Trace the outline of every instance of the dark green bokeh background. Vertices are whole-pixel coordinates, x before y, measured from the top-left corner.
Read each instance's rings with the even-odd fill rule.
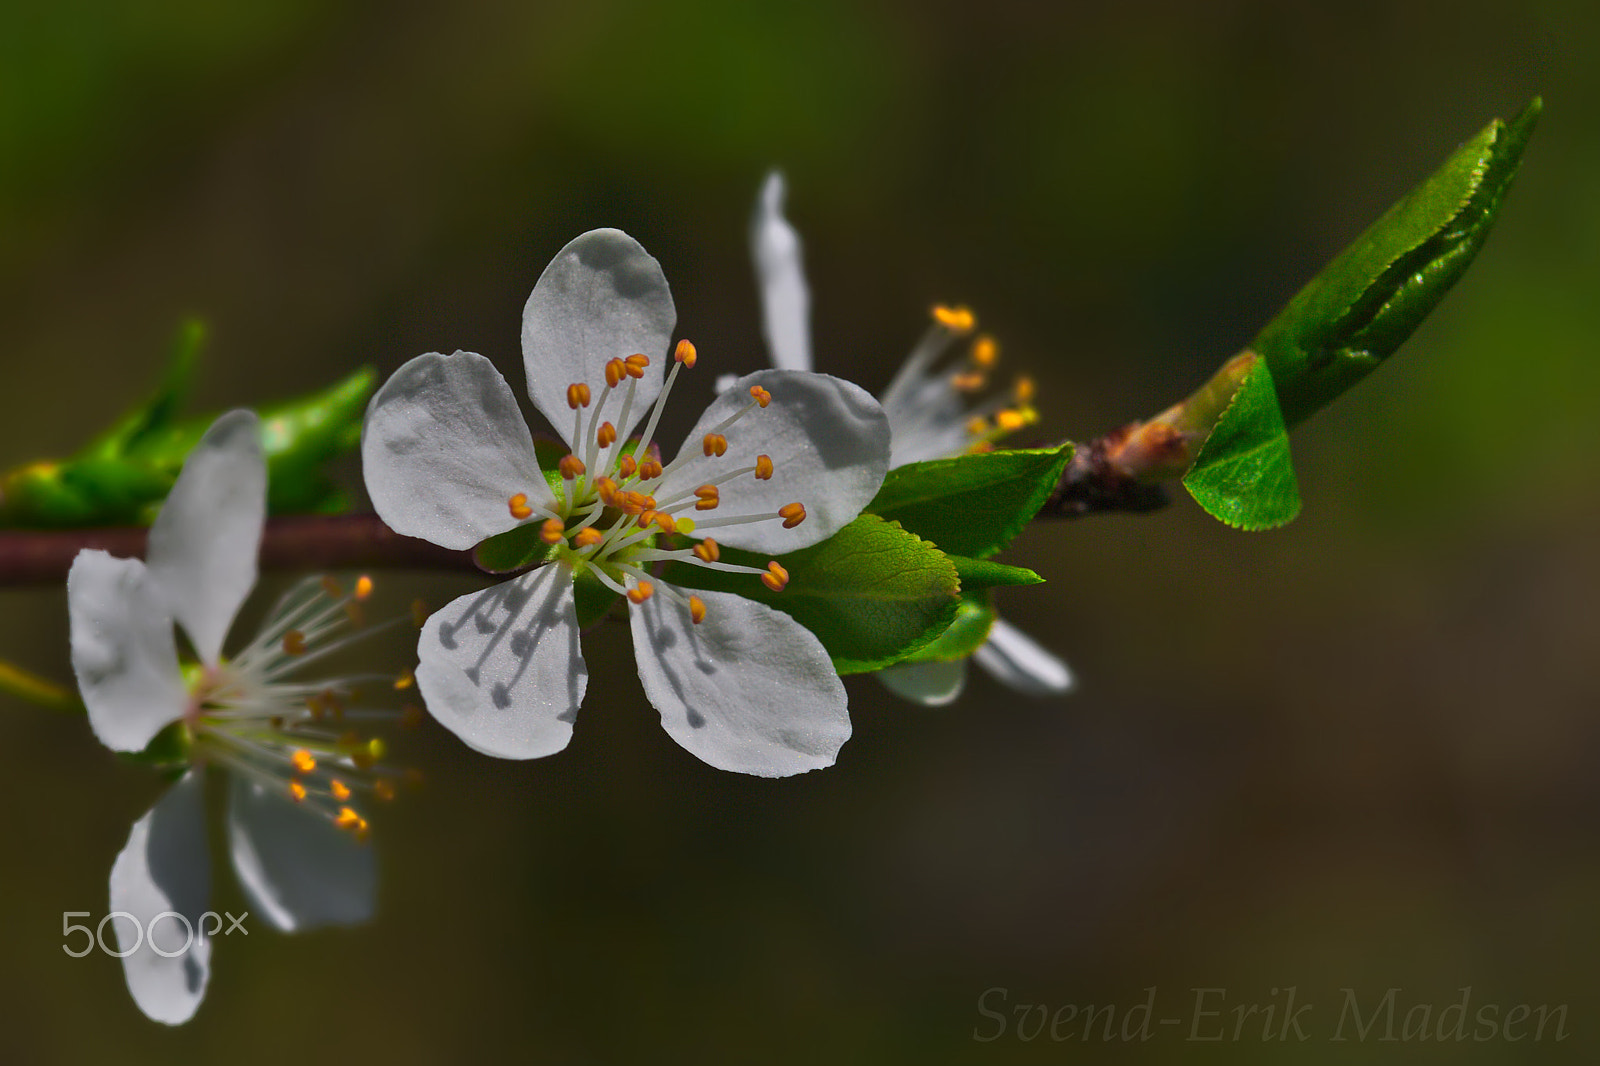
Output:
[[[159,785],[100,749],[85,726],[0,698],[9,751],[0,902],[0,1058],[16,1062],[552,1061],[1153,1062],[1586,1061],[1600,1045],[1600,673],[1595,669],[1600,481],[1593,427],[1600,396],[1600,17],[1586,4],[914,4],[399,4],[13,3],[0,12],[0,315],[5,328],[0,465],[70,451],[148,386],[179,316],[198,311],[214,326],[199,398],[206,410],[263,401],[324,384],[364,360],[388,371],[423,350],[481,350],[519,384],[518,311],[539,270],[564,241],[594,225],[622,226],[663,261],[688,335],[713,374],[763,361],[743,226],[764,169],[785,166],[814,284],[819,365],[880,389],[937,300],[966,301],[1041,384],[1044,436],[1088,436],[1176,399],[1237,348],[1314,270],[1473,131],[1543,92],[1547,112],[1501,223],[1475,268],[1394,362],[1294,435],[1306,510],[1281,533],[1235,534],[1182,500],[1164,513],[1033,527],[1010,556],[1051,581],[1006,595],[1006,613],[1071,660],[1082,685],[1065,701],[1020,700],[977,675],[960,704],[932,712],[892,701],[870,678],[849,681],[856,734],[833,770],[775,783],[712,772],[667,740],[638,691],[625,631],[589,642],[590,693],[570,750],[532,765],[486,762],[434,729],[409,748],[431,785],[381,816],[382,918],[363,930],[220,943],[210,997],[189,1027],[169,1032],[136,1013],[113,959],[62,955],[58,912],[104,909],[108,866]],[[1314,1007],[1307,1044],[1187,1044],[1170,1028],[1143,1047],[972,1041],[979,995],[998,985],[1016,1002],[1137,1004],[1156,985],[1161,1013],[1186,1016],[1192,986],[1225,987],[1230,1007],[1293,984]],[[1330,1042],[1344,988],[1444,1006],[1466,985],[1476,1002],[1569,1004],[1568,1041],[1412,1047]],[[65,598],[59,590],[0,590],[0,651],[67,678]],[[239,893],[219,860],[216,904],[241,909]],[[423,578],[434,603],[469,586]],[[699,404],[682,402],[667,417],[686,429]]]

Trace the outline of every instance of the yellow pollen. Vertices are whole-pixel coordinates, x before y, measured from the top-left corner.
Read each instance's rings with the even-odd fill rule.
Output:
[[[998,427],[1005,432],[1013,432],[1022,428],[1027,424],[1027,419],[1021,412],[1011,409],[1005,409],[996,414],[996,422]]]
[[[422,599],[418,598],[413,600],[410,608],[411,620],[414,626],[420,629],[425,623],[429,613],[425,603]]]
[[[802,503],[793,502],[779,508],[778,515],[784,519],[783,525],[785,529],[791,529],[802,523],[806,517],[806,511]]]
[[[527,502],[527,495],[523,493],[517,493],[509,498],[508,503],[509,512],[512,517],[520,521],[529,518],[533,513]]]
[[[689,598],[689,605],[691,617],[693,624],[699,624],[704,620],[706,613],[706,607],[703,601],[697,596],[691,595]]]
[[[583,383],[575,383],[568,386],[566,396],[569,408],[575,410],[581,407],[587,408],[591,400],[591,394],[587,385]]]
[[[336,816],[335,823],[341,829],[355,830],[364,825],[364,820],[355,811],[348,807],[342,807]]]
[[[680,339],[674,350],[674,358],[677,362],[682,363],[688,368],[693,368],[697,358],[697,352],[695,346],[686,339]]]
[[[634,604],[641,604],[647,600],[653,595],[654,590],[653,583],[646,581],[640,581],[635,587],[627,592],[627,598]]]
[[[938,324],[955,333],[963,334],[972,330],[976,324],[975,318],[969,309],[962,307],[951,308],[943,305],[937,305],[932,310],[932,316]]]
[[[607,506],[611,506],[617,491],[617,484],[611,478],[601,477],[594,484],[595,490],[601,501]]]
[[[650,361],[648,357],[642,354],[636,354],[627,356],[624,362],[627,374],[636,379],[642,378],[645,368],[649,365]]]
[[[332,779],[330,786],[332,794],[338,801],[342,802],[348,800],[351,794],[351,790],[342,782],[337,779]]]
[[[786,569],[773,559],[768,563],[767,572],[761,575],[761,582],[774,592],[782,592],[789,580],[789,575]]]
[[[982,335],[974,342],[971,354],[974,363],[983,368],[990,368],[997,362],[999,353],[999,345],[992,336]]]
[[[1035,385],[1031,378],[1024,376],[1017,380],[1015,386],[1015,397],[1018,404],[1025,405],[1030,404],[1035,394]]]
[[[332,599],[338,599],[343,597],[343,590],[340,584],[331,576],[324,576],[321,580],[321,586],[328,597]]]
[[[725,455],[728,445],[726,437],[720,434],[712,433],[705,436],[703,442],[703,453],[705,457],[720,456]]]
[[[659,460],[653,457],[648,457],[640,464],[638,470],[641,480],[653,480],[661,477],[664,469]]]
[[[358,602],[367,599],[373,591],[374,583],[368,575],[363,575],[357,578],[353,595]]]
[[[719,490],[715,485],[705,484],[694,490],[694,494],[697,498],[695,509],[701,511],[715,509],[719,503]]]
[[[692,551],[696,558],[704,562],[717,562],[720,557],[720,550],[716,541],[711,538],[706,538],[693,547]]]
[[[609,388],[614,388],[618,386],[626,374],[626,365],[622,359],[614,358],[607,361],[604,368],[605,379]]]
[[[396,793],[394,783],[386,778],[378,778],[373,785],[373,792],[379,800],[386,802],[394,801]]]
[[[625,479],[630,478],[637,472],[638,466],[636,459],[631,455],[626,455],[619,461],[618,468],[618,474]]]
[[[407,729],[414,729],[420,727],[424,716],[422,706],[415,704],[407,704],[402,707],[399,720],[402,728]]]
[[[289,784],[289,793],[294,802],[298,803],[303,801],[307,795],[307,791],[303,784],[297,781],[291,781]]]
[[[552,518],[545,521],[540,528],[540,540],[547,544],[552,545],[560,543],[564,535],[564,526],[561,520],[556,518]]]
[[[617,437],[617,432],[613,424],[607,421],[600,426],[597,432],[597,442],[600,447],[608,447],[616,441]]]
[[[576,455],[569,454],[562,458],[558,464],[558,469],[564,480],[572,480],[584,474],[586,469],[583,463]]]
[[[763,454],[758,456],[756,461],[755,477],[759,480],[765,480],[770,479],[773,475],[774,469],[771,457]]]
[[[981,373],[972,372],[954,375],[951,379],[952,386],[958,390],[967,392],[976,391],[982,387],[985,379]]]
[[[304,633],[297,629],[292,629],[285,633],[282,642],[283,651],[288,655],[294,656],[302,654],[308,649]]]
[[[394,690],[401,691],[411,688],[415,684],[414,671],[408,668],[395,681],[393,685]]]
[[[751,386],[749,391],[751,396],[755,401],[759,407],[765,409],[771,401],[771,396],[770,392],[761,386]]]
[[[584,527],[577,532],[572,539],[572,546],[579,549],[590,547],[603,541],[603,534],[598,530],[592,527]]]
[[[986,434],[989,429],[987,421],[981,417],[973,417],[966,425],[966,429],[968,433],[974,436],[980,436]]]
[[[293,751],[290,758],[291,764],[296,772],[302,775],[311,774],[316,768],[316,759],[304,748]]]

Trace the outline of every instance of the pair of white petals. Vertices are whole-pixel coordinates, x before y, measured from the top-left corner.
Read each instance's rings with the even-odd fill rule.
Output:
[[[830,765],[851,733],[844,688],[818,638],[786,614],[738,595],[699,591],[707,616],[696,626],[683,606],[661,593],[629,607],[639,677],[669,736],[713,767],[764,776],[784,776]],[[557,509],[510,386],[488,360],[472,352],[422,355],[401,367],[372,399],[363,429],[362,464],[375,509],[391,529],[463,550],[519,524],[506,505],[509,497],[524,493],[529,505]],[[877,491],[888,465],[889,423],[876,402],[857,386],[825,375],[770,370],[749,376],[711,404],[687,438],[691,448],[748,403],[752,385],[770,391],[771,402],[727,431],[727,453],[713,459],[696,453],[652,491],[663,500],[768,455],[775,469],[771,479],[742,478],[723,487],[724,511],[773,516],[765,521],[716,528],[720,544],[762,553],[786,553],[822,541],[854,518]],[[460,597],[429,618],[419,638],[417,682],[433,716],[476,750],[505,758],[534,758],[565,748],[589,681],[579,642],[572,570],[556,561],[487,590]],[[541,275],[524,309],[522,343],[529,398],[577,455],[585,454],[588,442],[577,440],[567,386],[580,382],[599,400],[606,361],[641,353],[651,360],[640,378],[620,386],[634,395],[626,417],[615,406],[617,439],[626,440],[661,391],[676,312],[658,261],[620,230],[595,230],[567,244]],[[800,526],[786,530],[776,511],[790,501],[803,501],[808,516]]]
[[[763,334],[774,366],[807,372],[813,366],[810,326],[810,292],[803,265],[802,241],[784,214],[785,182],[776,170],[768,175],[759,193],[750,228],[750,243],[761,299]],[[987,641],[972,657],[999,682],[1025,694],[1044,696],[1065,694],[1075,685],[1072,673],[1063,661],[1016,628],[996,618]],[[948,409],[905,411],[892,404],[886,410],[894,440],[894,455],[926,459],[959,454],[965,450],[967,413],[958,403]],[[964,688],[967,670],[965,660],[897,665],[876,672],[881,681],[899,696],[928,705],[943,705],[954,701]]]

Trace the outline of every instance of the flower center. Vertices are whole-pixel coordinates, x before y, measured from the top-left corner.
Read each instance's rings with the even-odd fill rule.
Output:
[[[256,638],[234,658],[210,669],[196,668],[190,680],[190,705],[185,719],[192,737],[191,759],[214,762],[296,802],[363,840],[367,836],[366,800],[391,800],[404,773],[385,763],[386,746],[380,738],[363,733],[374,722],[396,722],[411,728],[421,721],[422,707],[411,703],[396,709],[387,702],[368,704],[365,695],[381,688],[392,699],[415,685],[409,672],[400,676],[354,674],[317,681],[294,678],[307,665],[339,650],[356,640],[406,619],[364,628],[363,607],[374,585],[363,575],[348,592],[330,578],[310,578],[296,585],[276,606]],[[416,604],[408,621],[419,626],[426,613]]]
[[[722,510],[746,479],[769,480],[776,470],[772,456],[759,455],[753,464],[720,470],[710,480],[689,486],[680,472],[696,456],[692,444],[664,466],[654,436],[667,400],[680,372],[694,367],[698,357],[694,344],[681,339],[674,350],[672,366],[636,443],[621,442],[616,425],[630,426],[639,381],[650,361],[642,353],[608,360],[602,366],[604,385],[596,402],[587,383],[572,383],[565,394],[574,418],[570,452],[558,464],[561,486],[547,506],[532,505],[526,492],[508,498],[508,512],[519,521],[539,521],[541,539],[553,548],[555,560],[576,570],[587,570],[610,589],[637,605],[660,593],[682,606],[697,625],[706,616],[705,602],[652,577],[648,569],[660,560],[677,560],[715,569],[756,575],[776,589],[771,570],[720,562],[718,545],[703,532],[716,528],[778,519],[792,529],[807,517],[803,503],[791,502],[774,511],[730,514]],[[756,417],[772,400],[770,392],[759,385],[749,388],[749,401],[705,434],[700,442],[699,457],[710,460],[723,458],[729,450],[728,432],[748,416]],[[665,533],[691,541],[687,548],[661,548],[657,539]],[[621,410],[615,424],[604,417],[614,395],[620,395]]]

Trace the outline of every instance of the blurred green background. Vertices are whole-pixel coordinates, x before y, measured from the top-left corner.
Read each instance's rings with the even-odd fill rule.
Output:
[[[776,783],[716,773],[670,743],[638,689],[625,632],[587,642],[591,690],[569,751],[529,765],[487,762],[434,728],[408,747],[431,784],[376,823],[384,867],[381,920],[362,930],[220,943],[209,998],[190,1026],[170,1032],[137,1014],[113,959],[62,955],[57,912],[104,909],[108,866],[160,786],[98,747],[86,726],[0,698],[11,758],[0,892],[0,1058],[13,1062],[539,1061],[544,1062],[1590,1062],[1600,1045],[1600,623],[1600,465],[1592,429],[1600,399],[1600,15],[1591,3],[954,5],[950,3],[207,3],[10,2],[0,12],[0,466],[69,452],[147,388],[180,316],[204,314],[213,332],[197,401],[204,410],[267,401],[325,384],[365,360],[387,372],[423,350],[477,349],[520,384],[519,309],[544,262],[583,229],[620,225],[662,260],[688,335],[714,373],[763,363],[745,223],[763,171],[784,167],[814,289],[818,366],[881,389],[938,301],[965,301],[1041,384],[1042,437],[1088,437],[1179,398],[1236,349],[1325,261],[1476,129],[1543,93],[1547,110],[1500,224],[1476,266],[1394,362],[1294,435],[1305,513],[1284,531],[1246,536],[1213,523],[1185,498],[1161,513],[1035,526],[1008,557],[1051,581],[1006,595],[1005,613],[1071,661],[1081,687],[1062,701],[1020,700],[978,675],[956,706],[930,711],[895,702],[870,678],[849,681],[855,735],[834,769]],[[972,1039],[986,989],[1017,1003],[1136,1005],[1155,986],[1159,1013],[1189,1019],[1193,987],[1225,988],[1227,1010],[1296,986],[1310,1041],[1191,1044],[1169,1027],[1141,1046]],[[1346,987],[1367,1007],[1394,986],[1400,1003],[1568,1004],[1563,1043],[1330,1043]],[[69,678],[62,590],[0,590],[0,651],[54,677]],[[216,905],[242,909],[217,841]],[[432,576],[415,581],[437,604],[471,583]],[[380,583],[404,603],[411,578]],[[698,403],[668,412],[684,430]]]

